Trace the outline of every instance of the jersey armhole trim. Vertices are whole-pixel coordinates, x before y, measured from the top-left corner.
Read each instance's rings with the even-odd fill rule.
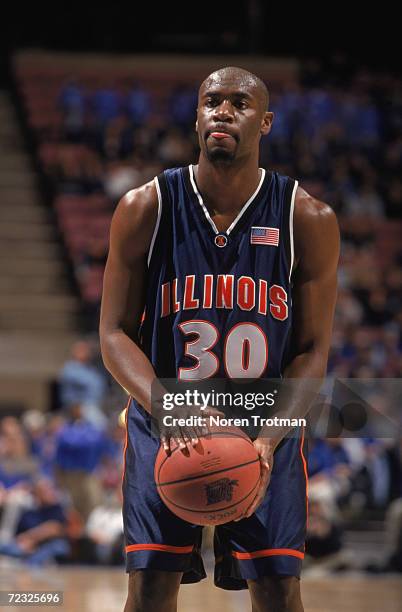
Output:
[[[289,281],[290,283],[291,276],[293,271],[294,257],[294,221],[293,223],[294,215],[294,207],[296,194],[298,186],[298,182],[299,181],[295,180],[292,193],[291,200],[289,216],[289,231],[290,253]]]
[[[158,213],[152,237],[148,254],[147,264],[149,268],[155,243],[159,228],[162,212],[162,196],[158,178],[156,175],[154,179],[158,197]]]

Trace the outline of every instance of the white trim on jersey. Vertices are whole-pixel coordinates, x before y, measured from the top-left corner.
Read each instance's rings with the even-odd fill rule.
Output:
[[[193,169],[193,165],[190,164],[189,168],[190,174],[190,178],[194,191],[203,210],[206,217],[213,229],[216,234],[220,233],[210,215],[203,201],[203,199],[201,195],[198,190],[197,186],[195,182]]]
[[[151,259],[154,246],[159,228],[161,218],[162,210],[162,196],[157,176],[155,176],[154,179],[158,197],[158,212],[157,219],[153,233],[152,238],[150,245],[147,262],[148,267],[149,267]]]
[[[237,223],[258,194],[263,183],[265,176],[265,169],[261,168],[261,175],[259,183],[255,191],[249,199],[244,205],[237,216],[225,232],[219,232],[206,207],[204,203],[201,195],[198,190],[194,177],[193,165],[189,166],[190,175],[190,179],[195,193],[202,208],[207,219],[211,225],[213,229],[216,234],[223,233],[229,235]]]
[[[293,269],[294,259],[294,239],[293,224],[294,210],[295,198],[298,186],[298,182],[296,179],[295,182],[292,193],[290,209],[289,218],[289,229],[290,251],[290,259],[289,282],[290,281]]]
[[[255,191],[249,199],[244,205],[237,216],[227,230],[225,231],[228,236],[232,230],[251,204],[259,192],[264,180],[265,176],[265,169],[260,168],[261,172],[261,177],[258,185]]]

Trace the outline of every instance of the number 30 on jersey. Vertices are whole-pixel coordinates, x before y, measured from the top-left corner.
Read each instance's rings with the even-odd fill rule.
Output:
[[[223,353],[223,364],[226,374],[230,378],[260,378],[266,369],[268,361],[268,340],[262,328],[255,323],[241,322],[234,325],[228,332],[224,340]],[[200,380],[211,378],[216,374],[220,366],[219,360],[213,350],[221,335],[215,325],[209,321],[201,320],[191,320],[179,324],[179,328],[185,336],[196,335],[196,339],[185,341],[184,355],[191,357],[196,361],[192,367],[179,367],[178,378],[183,381]]]

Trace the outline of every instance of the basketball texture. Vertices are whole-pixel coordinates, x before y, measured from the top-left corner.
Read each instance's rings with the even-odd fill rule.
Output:
[[[164,503],[174,514],[191,523],[201,525],[218,525],[237,519],[251,503],[256,493],[260,478],[260,465],[257,452],[251,440],[241,429],[234,427],[214,428],[209,437],[203,437],[195,448],[191,447],[189,456],[184,455],[176,445],[169,457],[161,446],[157,455],[154,473],[156,485],[160,496]]]

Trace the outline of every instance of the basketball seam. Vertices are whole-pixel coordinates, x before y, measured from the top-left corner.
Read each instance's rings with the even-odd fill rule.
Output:
[[[170,455],[166,455],[158,469],[158,478],[159,476],[160,470],[161,470],[164,464],[171,455],[175,452],[180,450],[181,449],[177,446],[173,450]],[[254,446],[252,441],[248,438],[240,434],[236,433],[230,433],[230,437],[235,437],[243,439],[246,442]],[[211,432],[211,437],[219,436],[228,435],[226,432]],[[159,451],[162,448],[160,447]]]
[[[254,463],[259,462],[258,456],[257,458],[244,463],[219,469],[212,472],[207,472],[203,474],[195,476],[191,476],[178,480],[159,483],[156,482],[156,486],[159,487],[185,482],[189,481],[196,480],[206,477],[213,476],[213,475],[250,465]],[[158,478],[160,473],[161,465],[158,474]]]

